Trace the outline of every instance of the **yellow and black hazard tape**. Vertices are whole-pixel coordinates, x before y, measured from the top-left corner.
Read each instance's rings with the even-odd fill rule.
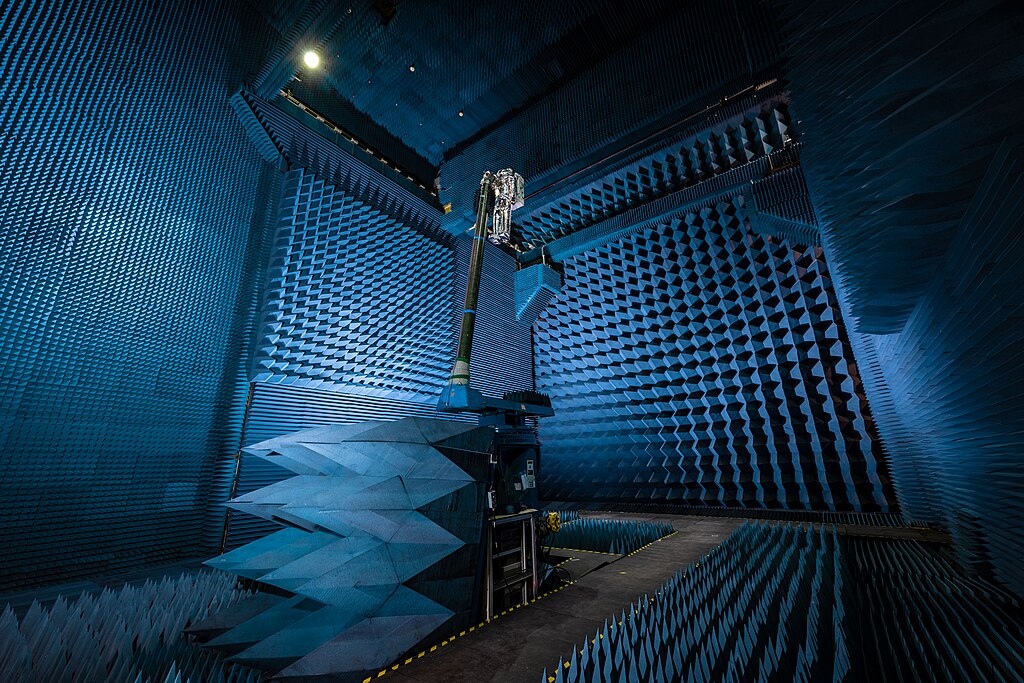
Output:
[[[585,553],[607,555],[609,556],[620,557],[620,555],[613,553],[609,553],[605,552],[588,550],[568,548],[552,547],[548,549],[552,551],[575,552],[580,552]]]
[[[597,641],[604,638],[604,633],[597,633],[595,638],[589,639],[590,645],[596,645]],[[639,611],[637,605],[633,605],[630,614],[625,618],[630,619],[638,615]],[[614,631],[616,625],[621,626],[625,624],[624,620],[615,621],[614,617],[611,623],[610,630]],[[571,660],[563,660],[561,663],[563,669],[569,669],[571,666]],[[648,604],[655,601],[655,596],[645,596],[646,600]],[[547,679],[548,683],[554,683],[557,677],[549,675]],[[585,650],[583,649],[579,650],[580,655],[584,654]],[[659,590],[655,595],[661,595]]]
[[[370,683],[374,680],[382,677],[390,671],[396,671],[402,666],[407,665],[449,644],[457,638],[465,636],[495,621],[501,617],[514,611],[519,608],[532,604],[569,586],[573,585],[576,581],[572,581],[540,595],[526,603],[521,603],[501,612],[492,618],[452,636],[438,644],[405,659],[381,670],[376,676],[370,676],[364,679],[362,683]],[[550,548],[553,550],[561,550],[569,552],[586,552],[620,557],[611,553],[603,553],[596,551],[583,551],[576,549]],[[632,555],[664,539],[657,540],[638,549],[628,555]],[[554,566],[559,566],[576,559],[572,556]],[[667,538],[678,532],[673,532],[662,538]],[[567,669],[569,665],[567,661],[564,665]],[[549,681],[554,681],[554,677],[549,677]],[[638,613],[634,606],[633,614]]]
[[[673,531],[665,536],[655,540],[625,555],[619,555],[615,553],[578,549],[551,547],[550,551],[580,552],[605,555],[617,557],[629,557],[649,547],[655,543],[659,542],[676,534],[678,531]]]
[[[661,595],[661,591],[657,591],[653,596],[644,596],[647,604],[653,603]],[[598,632],[594,638],[589,639],[590,645],[596,645],[597,641],[605,637],[603,633]],[[638,615],[641,612],[637,609],[637,605],[633,605],[630,614],[625,618],[630,619]],[[614,617],[611,623],[610,630],[614,631],[616,625],[621,626],[625,624],[624,620],[615,621]],[[569,669],[571,665],[571,660],[562,660],[562,669]],[[556,676],[548,676],[548,683],[554,683]],[[581,649],[578,654],[583,655],[585,650]]]
[[[408,657],[403,661],[397,662],[382,670],[375,676],[370,676],[364,679],[362,683],[369,683],[378,678],[382,677],[390,671],[397,671],[401,666],[411,664],[412,662],[449,644],[457,638],[473,632],[495,621],[501,617],[512,612],[517,609],[534,603],[575,583],[572,581],[540,595],[526,603],[521,603],[503,611],[492,618],[452,636],[438,644],[413,656]],[[555,566],[559,566],[577,558],[570,557]]]
[[[634,555],[656,543],[675,535],[678,531],[673,531],[665,536],[643,546],[624,556],[627,557]]]
[[[563,660],[561,664],[563,669],[569,669],[571,666],[571,660]],[[590,640],[591,645],[596,644],[598,639],[603,639],[604,637],[603,633],[598,633],[596,638]],[[553,683],[557,680],[555,676],[549,675],[547,679],[548,683]],[[630,617],[635,616],[638,612],[634,609]],[[614,630],[616,622],[612,621],[611,630]],[[584,654],[585,650],[581,649],[579,652],[580,656]],[[625,622],[619,621],[616,623],[621,626]]]
[[[626,557],[634,555],[656,543],[657,543],[678,533],[676,530],[665,536],[645,545],[630,553]],[[654,602],[661,593],[661,591],[656,591],[655,595],[651,596],[645,596],[647,603]],[[635,604],[631,610],[631,614],[626,618],[631,618],[640,613]],[[590,639],[590,644],[594,645],[599,638],[604,638],[604,634],[598,633],[596,638]],[[616,625],[623,626],[623,621],[617,621],[613,619],[611,625],[611,629],[614,630]],[[566,660],[562,662],[562,669],[569,669],[571,664],[571,660]],[[548,676],[548,683],[554,683],[556,676]],[[583,655],[585,650],[580,650],[578,654]]]

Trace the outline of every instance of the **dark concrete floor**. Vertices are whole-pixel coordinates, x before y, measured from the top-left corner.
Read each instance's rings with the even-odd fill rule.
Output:
[[[459,681],[506,683],[540,683],[545,668],[549,671],[578,644],[595,633],[605,620],[619,613],[644,595],[655,591],[679,570],[720,544],[744,520],[727,518],[627,515],[631,517],[672,520],[677,533],[653,544],[631,556],[621,557],[561,551],[578,559],[564,565],[575,575],[576,582],[527,606],[512,611],[489,624],[425,655],[386,673],[380,680],[396,683],[429,683]]]
[[[655,543],[632,556],[623,557],[564,550],[553,554],[574,558],[562,565],[573,575],[574,583],[529,605],[512,611],[489,624],[407,663],[400,662],[397,669],[389,669],[380,680],[395,683],[435,683],[455,681],[471,681],[485,683],[540,683],[544,670],[550,672],[586,638],[590,638],[605,621],[618,614],[644,595],[655,591],[678,571],[722,543],[729,534],[746,521],[765,522],[740,518],[706,517],[601,512],[591,514],[595,517],[670,521],[677,533]],[[834,525],[840,535],[908,539],[928,542],[949,543],[948,534],[930,529]]]

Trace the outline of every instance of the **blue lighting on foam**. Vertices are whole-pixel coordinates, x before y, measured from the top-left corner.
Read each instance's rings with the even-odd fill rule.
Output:
[[[472,242],[433,230],[395,200],[372,204],[356,194],[365,184],[354,187],[331,183],[309,170],[300,168],[286,174],[268,276],[267,295],[253,367],[254,383],[246,421],[246,441],[280,436],[306,427],[371,420],[393,420],[410,416],[435,417],[438,394],[449,378],[464,303],[465,275]],[[476,343],[471,367],[475,387],[487,395],[500,397],[505,390],[533,388],[530,326],[515,320],[514,259],[487,243],[475,329]],[[246,455],[238,470],[237,491],[245,491],[280,480],[286,473]],[[234,513],[229,520],[228,544],[232,547],[271,531],[272,526]],[[235,477],[234,458],[221,461],[225,476]]]
[[[443,220],[429,197],[406,200],[396,179],[386,180],[272,104],[285,45],[272,44],[286,22],[308,21],[282,10],[274,26],[255,26],[248,6],[232,2],[210,14],[179,1],[152,6],[15,0],[0,10],[3,145],[0,149],[0,429],[5,569],[0,589],[81,576],[195,553],[209,537],[207,508],[225,498],[223,467],[237,448],[249,379],[256,377],[266,396],[309,392],[260,416],[272,432],[305,419],[414,414],[432,404],[450,368],[470,237],[440,237],[429,226],[465,220],[481,171],[499,157],[544,190],[516,217],[533,242],[561,236],[568,274],[564,291],[536,327],[538,389],[554,393],[557,417],[542,422],[546,482],[556,497],[737,506],[891,511],[946,522],[967,565],[1017,588],[1023,585],[1015,421],[1022,379],[1012,349],[1022,330],[1008,302],[1020,301],[1018,228],[1019,138],[1019,52],[994,41],[1015,16],[1003,1],[970,10],[868,1],[857,11],[784,2],[791,39],[784,70],[773,3],[749,3],[727,11],[710,1],[689,4],[617,52],[569,76],[548,95],[511,112],[468,107],[445,130],[475,135],[443,164],[453,212]],[[513,261],[489,247],[473,375],[490,394],[531,385],[530,328],[514,322]],[[675,131],[677,145],[609,171],[593,165],[629,131],[656,130],[659,118],[721,105],[741,81],[764,95],[722,105],[717,126]],[[748,183],[762,210],[750,233],[733,222],[700,185]],[[414,121],[415,107],[388,113],[391,131],[436,163],[452,149]],[[798,221],[811,207],[769,201],[803,176],[821,222]],[[364,39],[380,25],[368,12],[330,40]],[[523,274],[519,305],[527,321],[540,311],[535,286]],[[353,96],[367,110],[394,93],[374,85]],[[283,178],[270,168],[288,168],[284,213],[269,231]],[[823,252],[769,239],[785,227],[798,242],[820,240]],[[577,19],[562,18],[534,47],[564,36]],[[502,83],[495,72],[468,93],[478,100]],[[421,61],[415,75],[463,86]],[[835,72],[853,50],[858,55],[856,74]],[[239,87],[273,83],[262,100]],[[671,59],[679,35],[693,59]],[[835,33],[869,36],[866,43],[836,39]],[[576,111],[601,110],[601,126]],[[392,30],[417,15],[404,9]],[[242,131],[264,135],[255,148]],[[704,24],[730,31],[692,31]]]
[[[536,327],[537,390],[551,394],[555,415],[540,422],[540,437],[545,446],[543,481],[545,494],[560,500],[671,503],[700,506],[862,511],[889,511],[894,497],[880,461],[881,451],[865,420],[866,405],[846,335],[837,319],[827,266],[821,251],[768,240],[747,228],[738,199],[654,227],[566,261],[563,293],[541,314]]]
[[[1024,495],[1021,483],[1020,405],[1024,389],[1024,366],[1017,353],[1024,330],[1018,302],[1024,300],[1024,250],[1021,243],[1021,189],[1024,154],[1020,125],[1024,96],[1024,45],[1018,38],[1023,16],[1018,5],[1005,0],[940,6],[918,1],[896,3],[868,0],[852,10],[827,3],[795,3],[786,9],[792,33],[790,72],[802,128],[806,134],[805,174],[820,219],[822,243],[828,253],[859,364],[890,461],[901,508],[911,518],[936,520],[951,529],[960,561],[971,571],[1024,592]]]
[[[79,577],[201,552],[206,507],[214,496],[215,457],[236,448],[245,396],[244,355],[262,253],[264,223],[276,197],[275,176],[243,134],[226,98],[265,49],[265,39],[233,40],[244,31],[235,5],[213,12],[193,3],[84,3],[43,0],[14,0],[0,8],[0,92],[0,169],[0,478],[4,505],[0,515],[0,539],[4,553],[0,590]]]

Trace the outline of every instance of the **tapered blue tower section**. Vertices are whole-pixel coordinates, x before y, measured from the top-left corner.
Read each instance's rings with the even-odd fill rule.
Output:
[[[291,471],[296,475],[230,501],[230,507],[282,524],[283,529],[208,562],[212,566],[273,587],[279,595],[261,594],[249,603],[215,616],[193,629],[210,646],[233,653],[233,660],[277,672],[282,679],[332,675],[332,680],[362,680],[367,673],[380,670],[425,639],[439,639],[467,626],[472,615],[479,546],[484,514],[484,485],[493,430],[445,420],[409,418],[393,422],[368,422],[311,429],[252,446],[251,452]]]

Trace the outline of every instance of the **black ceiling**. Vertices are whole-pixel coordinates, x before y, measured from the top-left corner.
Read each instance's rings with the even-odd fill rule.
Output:
[[[315,70],[301,65],[294,80],[284,86],[294,97],[421,179],[435,174],[438,166],[449,156],[561,84],[626,45],[681,4],[665,0],[641,0],[627,4],[615,0],[546,2],[539,0],[522,0],[508,3],[450,0],[442,2],[397,2],[389,20],[375,2],[352,2],[320,11],[337,13],[336,19],[319,24],[321,32],[332,31],[326,41],[312,29],[299,39],[318,51],[322,60]],[[318,9],[312,3],[278,2],[262,10],[281,29]],[[306,46],[296,44],[292,59]]]

